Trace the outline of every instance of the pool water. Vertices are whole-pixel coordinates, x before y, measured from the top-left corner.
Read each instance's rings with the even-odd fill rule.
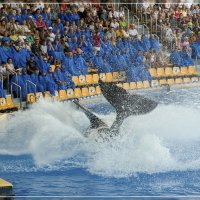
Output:
[[[78,199],[78,195],[86,198],[94,199],[101,195],[103,200],[109,197],[109,199],[115,199],[120,196],[166,196],[166,199],[179,199],[179,197],[184,195],[199,196],[200,178],[200,132],[199,128],[200,116],[200,88],[172,88],[171,92],[167,93],[164,89],[148,92],[139,92],[154,99],[160,103],[158,107],[150,113],[142,116],[132,116],[126,119],[121,127],[119,136],[109,142],[99,143],[84,137],[83,135],[89,125],[89,121],[83,113],[75,108],[72,103],[51,102],[43,101],[33,105],[32,108],[26,111],[17,113],[6,120],[0,122],[0,176],[14,184],[14,192],[16,196],[70,196],[71,199]],[[115,118],[115,112],[111,105],[102,97],[81,102],[95,113],[110,126]],[[125,199],[125,197],[120,197],[120,199]]]

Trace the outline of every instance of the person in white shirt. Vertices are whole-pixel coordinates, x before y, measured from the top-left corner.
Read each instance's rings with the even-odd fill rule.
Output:
[[[166,28],[166,39],[170,41],[171,41],[173,32],[171,28],[168,26]]]
[[[30,31],[26,23],[26,20],[24,20],[22,21],[21,30],[23,30],[26,34],[26,32]]]
[[[52,43],[55,39],[55,35],[52,31],[53,28],[51,27],[49,27],[48,30],[47,34],[48,32],[47,36],[48,34],[47,39],[49,39]]]
[[[7,78],[7,72],[6,63],[4,62],[2,62],[0,68],[0,72],[3,76],[3,81],[4,83]]]
[[[8,58],[7,61],[6,67],[8,72],[9,72],[9,74],[13,75],[15,73],[15,69],[13,63],[12,62],[12,58]]]
[[[24,43],[24,42],[26,38],[26,37],[23,30],[20,30],[18,36],[18,40],[23,43]]]
[[[129,34],[132,38],[133,37],[137,35],[138,35],[138,33],[137,29],[136,29],[134,24],[131,24],[129,30]]]
[[[126,16],[125,15],[123,8],[123,7],[120,6],[119,9],[119,18]]]
[[[116,18],[119,18],[119,12],[115,10],[113,15],[115,19]]]
[[[116,29],[119,27],[119,24],[115,18],[111,21],[110,27]]]

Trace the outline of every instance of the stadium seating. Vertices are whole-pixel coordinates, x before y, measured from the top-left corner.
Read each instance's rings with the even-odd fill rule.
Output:
[[[19,54],[9,47],[4,52],[4,48],[1,49],[0,56],[1,61],[5,61],[9,57],[13,58],[14,68],[25,68],[28,60],[31,54],[33,55],[35,60],[41,73],[38,77],[43,78],[40,84],[45,87],[46,81],[43,77],[43,70],[48,73],[49,71],[53,74],[51,78],[55,82],[55,86],[51,88],[57,89],[56,94],[53,98],[54,91],[52,92],[50,86],[46,92],[39,87],[35,95],[31,89],[29,94],[25,94],[26,100],[29,104],[36,102],[41,99],[46,98],[61,100],[65,100],[75,98],[79,98],[101,94],[100,88],[97,81],[101,80],[105,82],[115,82],[119,86],[127,90],[130,89],[141,89],[161,86],[167,84],[171,85],[176,84],[195,82],[199,81],[197,70],[195,66],[191,66],[194,64],[190,59],[190,55],[183,56],[184,51],[173,51],[170,57],[170,63],[161,68],[161,65],[151,65],[159,68],[150,68],[149,70],[151,77],[149,78],[145,77],[145,73],[149,75],[147,68],[150,64],[144,62],[145,58],[141,56],[141,60],[136,58],[130,60],[129,65],[127,61],[132,54],[123,56],[128,66],[121,65],[120,57],[115,56],[112,51],[124,50],[125,45],[130,50],[129,44],[123,43],[124,47],[121,50],[120,41],[116,40],[116,46],[114,47],[105,45],[100,53],[101,58],[106,55],[109,62],[109,67],[105,71],[104,67],[105,62],[100,62],[104,59],[94,61],[96,58],[93,53],[93,48],[88,49],[83,47],[81,48],[82,54],[78,54],[76,43],[71,45],[75,45],[74,49],[65,49],[64,47],[59,50],[58,51],[56,42],[52,42],[53,49],[51,54],[45,57],[49,58],[48,67],[44,69],[44,64],[41,60],[42,57],[32,50],[28,51],[24,50],[24,54]],[[16,109],[19,107],[13,103],[11,96],[0,99],[0,110],[12,109]],[[63,80],[66,85],[63,89],[60,83],[56,78],[58,72],[56,66],[62,66],[60,71],[69,79]],[[58,28],[54,21],[54,20],[49,19],[46,28],[51,27],[54,29]],[[86,40],[91,43],[91,48],[93,44],[92,35],[87,35]],[[140,48],[134,43],[132,43],[136,51],[140,52]],[[70,51],[66,53],[72,53],[72,57],[67,58],[65,55],[66,51]],[[83,66],[86,61],[87,63],[86,71],[82,71],[84,67]],[[128,79],[128,73],[133,73],[132,79]],[[70,64],[66,64],[68,59],[74,61]],[[66,20],[62,18],[61,27],[62,27]],[[113,62],[120,67],[118,68],[113,66]],[[35,13],[31,13],[31,17],[35,18]],[[155,44],[154,43],[152,46],[157,53]],[[79,59],[83,56],[83,64]],[[79,29],[79,19],[76,23]],[[101,39],[103,40],[104,33],[102,32]],[[70,85],[71,81],[71,76],[74,83]],[[58,9],[58,18],[61,16]],[[197,48],[199,44],[196,44],[195,48]],[[23,58],[23,63],[19,62]],[[87,30],[90,34],[90,30],[86,28]],[[147,38],[148,41],[153,38]],[[148,48],[145,52],[149,52]],[[20,87],[23,88],[23,83]],[[5,97],[5,94],[0,96]],[[159,43],[157,47],[159,50]],[[147,55],[146,60],[149,59]],[[2,92],[4,92],[3,87],[2,88]],[[44,85],[41,84],[45,81]],[[9,16],[6,18],[10,18],[10,14]],[[3,41],[1,47],[3,47]],[[27,59],[24,59],[27,55]],[[100,66],[104,66],[101,69]],[[72,22],[70,22],[71,27]],[[183,58],[179,60],[178,58]],[[49,65],[51,69],[49,70]],[[70,72],[70,67],[72,68]]]
[[[130,82],[130,89],[136,89],[137,87],[136,82]]]
[[[68,98],[67,94],[65,90],[59,90],[59,98],[60,100],[64,100]]]

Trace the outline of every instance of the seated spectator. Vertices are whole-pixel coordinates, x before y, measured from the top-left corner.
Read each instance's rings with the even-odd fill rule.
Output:
[[[115,18],[111,20],[110,27],[116,29],[119,27],[119,23],[117,22],[116,18]]]
[[[41,15],[39,15],[35,24],[36,24],[36,28],[40,30],[43,28],[46,28],[46,24],[43,20]]]
[[[15,30],[14,28],[11,32],[10,39],[15,42],[16,41],[18,40],[18,35]]]
[[[187,37],[185,37],[183,43],[182,41],[182,46],[181,44],[182,48],[185,46],[189,47],[190,45],[189,38]]]
[[[22,21],[21,30],[23,30],[26,34],[29,30],[30,32],[30,30],[27,25],[26,20],[24,20]]]
[[[125,17],[121,17],[119,21],[119,26],[125,28],[127,25],[127,21],[126,23]]]
[[[42,55],[43,55],[47,56],[48,55],[47,50],[46,40],[42,40],[44,41],[41,41],[41,45],[40,46]]]
[[[154,49],[152,48],[151,47],[149,54],[149,63],[150,67],[156,67],[156,54]]]
[[[8,57],[6,67],[7,71],[11,76],[11,78],[13,74],[14,75],[15,74],[15,70],[14,66],[12,62],[12,60],[13,59],[9,58]]]
[[[51,41],[52,42],[54,42],[55,38],[55,35],[52,31],[53,28],[52,27],[48,27],[47,34],[47,39]]]
[[[15,26],[15,21],[14,17],[11,17],[10,21],[7,23],[6,30],[9,32],[7,33],[11,33],[11,31],[15,29],[14,24]]]
[[[117,53],[117,59],[116,64],[117,68],[116,66],[117,71],[124,71],[127,67],[127,63],[123,55],[122,56],[120,49]]]
[[[88,74],[88,66],[85,60],[82,56],[81,53],[82,55],[82,51],[79,47],[76,52],[77,53],[77,57],[75,59],[75,65],[77,70],[76,75],[80,75],[80,74],[84,75]]]
[[[141,39],[141,43],[144,50],[145,51],[149,52],[148,51],[150,50],[151,46],[149,38],[145,35],[143,34]],[[151,38],[152,40],[152,37]]]
[[[36,92],[45,92],[44,87],[40,82],[39,79],[39,71],[37,68],[30,76],[31,80],[36,86]]]
[[[28,20],[27,25],[30,31],[33,32],[37,26],[36,25],[32,16],[29,16]]]
[[[53,75],[55,82],[58,86],[58,90],[66,90],[67,88],[67,84],[64,77],[63,73],[61,71],[61,67],[59,66],[57,66],[53,74]]]
[[[2,62],[0,68],[0,73],[2,74],[3,78],[3,83],[7,83],[6,82],[7,78],[7,67],[5,62]],[[4,85],[5,85],[6,84],[4,84]]]
[[[18,41],[24,43],[24,42],[26,38],[25,34],[23,30],[20,30],[18,33]]]
[[[14,28],[16,32],[17,32],[21,31],[21,27],[22,29],[21,25],[20,25],[18,20],[15,20]]]
[[[3,34],[6,30],[6,21],[4,17],[2,20],[1,18],[0,29],[0,34],[3,35]]]
[[[58,40],[55,40],[55,43],[53,45],[54,51],[59,52],[63,52],[62,45],[61,47],[60,40],[56,39]]]
[[[35,60],[34,59],[34,55],[32,55],[34,54],[30,55],[30,58],[26,64],[27,74],[29,75],[33,74],[37,69],[38,71],[38,66]]]
[[[152,33],[149,39],[150,44],[152,48],[153,48],[155,52],[158,52],[160,48],[159,45],[158,41],[155,39],[153,34]]]
[[[66,82],[67,89],[71,88],[71,89],[75,88],[75,85],[73,81],[72,82],[72,77],[69,73],[65,71],[65,69],[61,67],[61,71],[63,75]]]
[[[60,40],[61,39],[61,35],[60,30],[58,27],[56,30],[55,36],[55,40]]]
[[[31,81],[30,75],[27,74],[27,70],[26,69],[22,69],[22,75],[21,75],[24,85],[26,85],[26,90],[27,94],[30,93],[35,93],[36,92],[34,86],[31,84],[27,82],[30,81]]]
[[[73,53],[70,51],[68,51],[67,54],[62,62],[62,66],[66,67],[65,68],[65,71],[72,75],[72,76],[76,74],[76,67],[74,62]]]
[[[40,41],[39,38],[35,38],[35,41],[32,45],[31,49],[34,54],[38,56],[40,53],[40,49],[41,49],[40,45]]]
[[[6,98],[6,95],[2,86],[2,81],[0,79],[0,98]]]
[[[188,49],[188,46],[184,46],[181,52],[182,60],[182,66],[194,66],[194,62],[192,58],[191,57],[190,49]]]
[[[93,44],[94,54],[95,56],[97,52],[101,50],[100,45],[101,47],[101,40],[99,34],[100,36],[100,32],[98,31],[97,30],[93,38]]]
[[[131,24],[129,30],[129,35],[132,37],[136,37],[134,36],[138,35],[137,29],[136,29],[134,24]]]
[[[103,64],[100,69],[99,71],[98,69],[99,73],[104,73],[113,72],[113,70],[111,66],[107,60],[107,56],[105,55],[104,54],[103,60]]]
[[[26,87],[22,77],[22,73],[21,69],[17,69],[16,72],[12,77],[10,82],[12,83],[13,82],[20,86],[21,88],[22,100],[26,100]],[[19,87],[18,87],[15,85],[13,85],[13,89],[15,93],[14,95],[15,97],[19,97],[20,93],[20,91]]]
[[[34,39],[33,35],[32,35],[30,30],[28,30],[25,36],[26,36],[26,40],[29,42],[29,46],[32,46],[30,45],[34,43]]]

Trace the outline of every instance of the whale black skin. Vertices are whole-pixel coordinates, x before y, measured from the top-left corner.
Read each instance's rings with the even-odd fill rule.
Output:
[[[98,129],[98,133],[105,132],[106,132],[106,135],[112,137],[119,134],[119,129],[124,120],[125,119],[130,116],[135,115],[141,115],[146,114],[150,112],[156,108],[158,104],[157,102],[141,95],[128,93],[126,90],[118,86],[114,83],[102,82],[100,79],[99,84],[100,88],[103,95],[108,102],[115,108],[116,112],[116,118],[111,127],[109,128],[108,129],[108,125],[91,112],[82,106],[77,102],[76,101],[76,105],[80,107],[89,119],[91,124],[90,128],[94,129]]]

